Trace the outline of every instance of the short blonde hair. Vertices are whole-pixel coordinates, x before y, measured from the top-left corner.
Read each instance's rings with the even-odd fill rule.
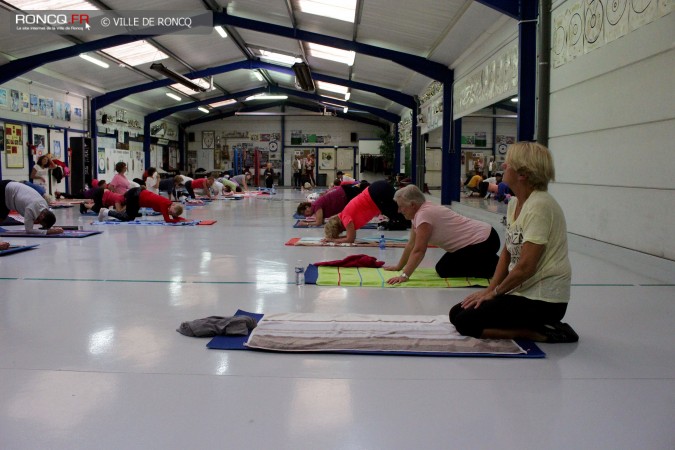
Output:
[[[170,214],[177,217],[178,216],[182,215],[183,211],[183,207],[182,205],[178,203],[175,203],[171,205],[171,207],[175,214]]]
[[[535,142],[516,142],[508,147],[506,159],[506,164],[514,169],[517,173],[527,176],[528,182],[535,190],[547,191],[549,181],[554,181],[555,177],[555,173],[552,155],[547,147]]]
[[[329,239],[333,239],[338,238],[345,229],[341,220],[339,216],[336,215],[332,217],[325,223],[324,230],[325,237]]]

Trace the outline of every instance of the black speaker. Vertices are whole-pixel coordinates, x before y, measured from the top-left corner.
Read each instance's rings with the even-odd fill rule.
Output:
[[[195,133],[193,132],[189,132],[188,135],[188,142],[195,142]]]
[[[108,120],[108,118],[107,114],[103,114],[101,118],[101,122],[102,124],[106,124]]]
[[[355,132],[351,132],[350,136],[351,140],[351,142],[357,142],[358,140],[358,134]]]

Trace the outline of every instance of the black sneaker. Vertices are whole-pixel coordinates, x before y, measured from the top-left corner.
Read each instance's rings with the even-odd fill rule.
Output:
[[[85,202],[81,202],[79,207],[81,215],[82,214],[86,214],[88,210],[87,209],[84,203]]]
[[[547,324],[536,330],[547,338],[546,343],[570,343],[577,342],[579,338],[578,334],[574,331],[572,327],[565,323],[560,322],[552,324]]]

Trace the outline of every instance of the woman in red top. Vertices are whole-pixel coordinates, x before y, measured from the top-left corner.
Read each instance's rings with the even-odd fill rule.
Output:
[[[215,180],[212,176],[208,178],[203,178],[185,181],[185,187],[187,190],[190,197],[194,199],[196,198],[194,190],[196,189],[200,189],[204,191],[206,196],[211,199],[210,187],[212,186]]]
[[[374,217],[380,214],[387,216],[391,220],[404,221],[405,219],[398,211],[398,206],[393,199],[395,190],[386,180],[379,180],[369,185],[366,189],[347,204],[343,211],[329,219],[325,226],[325,242],[352,243],[356,240],[356,230],[362,227]],[[339,237],[343,231],[347,231],[345,237]]]
[[[172,223],[180,222],[187,220],[179,216],[183,213],[183,206],[179,203],[175,203],[165,197],[153,193],[141,188],[132,188],[124,195],[126,202],[126,210],[122,212],[115,211],[102,208],[99,213],[99,221],[103,221],[108,216],[116,218],[122,221],[130,221],[135,220],[141,207],[151,208],[155,211],[159,212],[163,215],[165,222]]]

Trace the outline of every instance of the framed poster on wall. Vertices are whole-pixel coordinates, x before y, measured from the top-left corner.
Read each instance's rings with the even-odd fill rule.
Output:
[[[5,125],[5,143],[6,165],[7,168],[24,168],[24,151],[23,144],[22,125],[7,123]]]
[[[215,147],[215,131],[202,131],[202,148],[205,149],[214,149]]]

